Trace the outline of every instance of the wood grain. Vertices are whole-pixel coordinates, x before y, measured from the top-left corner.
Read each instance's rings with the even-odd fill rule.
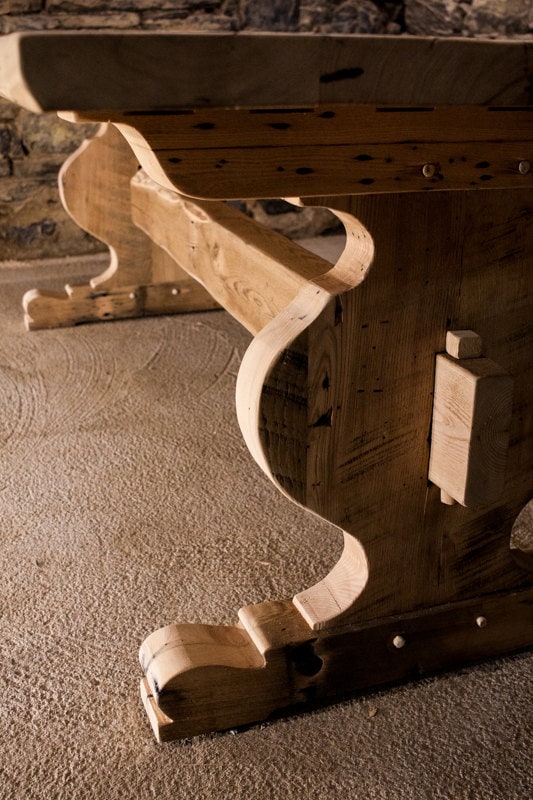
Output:
[[[255,334],[283,309],[310,280],[328,272],[333,265],[295,243],[265,227],[224,203],[191,201],[174,192],[163,189],[142,172],[132,180],[132,215],[134,222],[144,230],[154,242],[172,256],[181,267],[205,286],[213,297],[249,330]]]
[[[473,331],[448,331],[446,337],[446,352],[455,359],[472,358],[476,358],[481,356],[483,347],[481,338]]]
[[[294,331],[288,334],[286,318],[273,321],[250,347],[238,378],[238,407],[243,433],[252,453],[267,473],[287,494],[357,538],[366,553],[368,576],[363,590],[333,623],[317,614],[312,624],[317,628],[347,619],[358,621],[458,600],[527,583],[532,578],[517,568],[508,547],[513,522],[531,496],[533,469],[529,400],[531,393],[531,305],[532,197],[529,191],[477,192],[361,197],[337,203],[361,222],[374,240],[374,260],[361,283],[338,297],[323,298],[306,331],[297,338],[299,358],[287,359]],[[429,437],[432,417],[435,353],[443,352],[448,329],[474,329],[483,337],[486,354],[514,377],[514,389],[508,470],[500,502],[478,509],[443,506],[436,486],[428,485]],[[248,364],[270,364],[259,398],[250,387],[257,378]],[[287,406],[292,409],[293,433],[285,443],[283,421]],[[335,209],[335,198],[323,198],[324,205]],[[483,556],[477,553],[482,540]]]
[[[139,144],[139,134],[129,140],[129,126],[121,126],[144,170],[162,186],[192,197],[231,199],[288,196],[313,196],[322,192],[341,195],[499,188],[519,188],[533,185],[533,169],[521,174],[519,164],[533,163],[533,151],[530,141],[521,141],[481,143],[468,141],[433,143],[404,142],[384,144],[303,145],[298,147],[277,145],[224,148],[154,150],[149,140],[145,146]],[[142,120],[135,122],[142,131]]]
[[[67,204],[100,235],[128,237],[134,220],[156,242],[171,272],[175,262],[197,280],[256,335],[240,366],[237,393],[238,420],[255,461],[286,495],[344,532],[345,551],[329,575],[291,600],[273,601],[240,610],[237,626],[170,625],[149,636],[141,649],[142,696],[156,734],[162,740],[266,719],[274,711],[528,646],[533,642],[532,575],[525,551],[515,560],[509,544],[514,521],[530,499],[533,484],[532,347],[533,182],[530,123],[532,43],[360,36],[47,32],[6,36],[0,43],[0,92],[29,109],[65,111],[71,119],[112,119],[149,175],[134,173],[111,128],[100,156],[107,177],[94,177],[90,160],[69,166],[76,190]],[[260,227],[215,198],[299,196],[302,203],[330,208],[346,226],[347,246],[334,266]],[[428,471],[434,404],[440,416],[467,417],[459,454],[448,471],[461,475],[464,496],[447,484],[466,505],[472,483],[477,506],[444,505]],[[71,290],[80,303],[99,309],[142,303],[137,288],[122,283],[113,269],[86,295],[87,287]],[[449,331],[476,331],[486,356],[454,362],[444,354]],[[472,440],[505,428],[510,411],[508,466],[504,473]],[[119,172],[121,188],[94,211]]]
[[[101,109],[91,112],[59,112],[62,118],[71,122],[88,122],[111,121],[121,128],[129,126],[128,139],[135,142],[135,130],[139,130],[137,144],[144,146],[145,139],[155,151],[270,146],[291,146],[365,144],[391,144],[410,141],[414,143],[526,141],[530,140],[533,115],[533,106],[520,108],[492,106],[454,105],[408,106],[346,103],[322,103],[311,107],[299,104],[293,107],[199,108],[168,110],[163,113]]]
[[[512,378],[499,365],[487,358],[467,358],[457,361],[445,355],[438,355],[436,361],[435,388],[429,473],[430,480],[465,507],[489,505],[499,500],[504,487],[512,409]]]
[[[26,327],[31,330],[69,326],[81,323],[214,308],[219,306],[204,289],[194,281],[160,248],[133,224],[131,216],[130,181],[138,169],[137,160],[124,138],[113,125],[103,124],[93,138],[84,142],[63,164],[59,177],[60,194],[63,206],[78,225],[107,245],[110,253],[109,265],[103,273],[94,277],[88,285],[76,286],[67,285],[64,292],[29,290],[23,300]]]
[[[152,634],[141,647],[141,661],[147,676],[141,681],[141,696],[157,739],[162,742],[262,721],[281,711],[304,710],[368,688],[428,675],[495,655],[512,652],[530,644],[533,631],[532,587],[522,591],[496,594],[410,614],[373,621],[367,624],[314,632],[307,627],[294,605],[288,601],[268,602],[240,609],[238,625],[225,627],[198,625],[170,625]],[[400,639],[404,645],[400,648],[394,645]]]
[[[3,37],[0,49],[0,91],[9,99],[34,111],[118,109],[123,110],[165,110],[182,107],[275,106],[331,102],[378,103],[401,105],[463,104],[531,106],[530,82],[532,43],[525,41],[496,41],[415,37],[346,36],[307,34],[256,34],[84,31],[16,33]]]

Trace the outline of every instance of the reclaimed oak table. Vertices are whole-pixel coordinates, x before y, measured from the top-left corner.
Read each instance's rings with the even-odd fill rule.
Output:
[[[76,221],[110,246],[110,267],[85,286],[67,286],[65,293],[30,292],[24,300],[29,328],[223,306],[254,334],[237,380],[237,415],[251,455],[285,495],[344,532],[344,553],[329,575],[295,597],[241,608],[235,626],[176,624],[157,630],[141,645],[142,697],[157,738],[164,740],[251,723],[285,709],[333,700],[347,693],[472,662],[533,645],[533,553],[516,533],[516,520],[533,496],[532,266],[533,250],[533,43],[418,38],[289,35],[47,32],[9,35],[0,40],[0,92],[35,113],[54,111],[74,122],[101,121],[101,128],[66,163],[59,178],[64,205]],[[333,265],[241,214],[224,200],[273,197],[332,210],[346,229],[346,247]]]

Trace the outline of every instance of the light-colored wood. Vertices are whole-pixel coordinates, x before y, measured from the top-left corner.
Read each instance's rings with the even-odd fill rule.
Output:
[[[474,358],[481,356],[482,352],[482,341],[480,336],[473,331],[448,331],[446,337],[446,352],[455,359]]]
[[[486,358],[466,358],[458,362],[445,355],[438,355],[436,361],[435,390],[429,470],[429,479],[462,505],[468,507],[489,505],[499,500],[504,488],[512,409],[512,378],[498,365]]]
[[[443,489],[441,489],[440,494],[441,502],[447,505],[454,505],[456,502],[454,498],[447,492]]]
[[[296,608],[289,602],[270,602],[240,609],[238,626],[172,625],[155,632],[142,645],[140,657],[146,676],[141,683],[141,695],[156,738],[164,742],[213,730],[222,730],[261,721],[281,710],[299,710],[352,693],[414,676],[423,676],[522,648],[530,643],[533,626],[533,590],[529,588],[522,591],[490,596],[395,617],[374,620],[368,624],[315,632],[307,628]]]
[[[257,34],[85,31],[15,33],[4,37],[0,49],[0,91],[13,101],[34,111],[119,109],[148,111],[193,107],[265,107],[340,102],[409,105],[467,104],[501,106],[531,106],[530,78],[533,44],[525,41],[493,41],[413,37],[345,36],[306,34]]]
[[[338,566],[316,586],[294,599],[308,623],[316,630],[340,624],[345,619],[403,612],[416,605],[458,601],[469,581],[468,536],[464,542],[464,562],[445,571],[449,556],[432,547],[417,553],[418,566],[406,577],[401,566],[409,561],[410,539],[426,528],[451,524],[437,512],[438,495],[427,490],[428,434],[431,427],[435,352],[445,348],[447,318],[457,318],[460,303],[471,298],[465,317],[484,321],[475,280],[486,259],[484,210],[497,224],[498,235],[491,249],[491,259],[502,266],[498,275],[490,274],[485,291],[493,304],[482,304],[500,326],[490,338],[504,353],[506,338],[521,342],[511,367],[521,375],[521,402],[525,402],[529,353],[524,327],[530,306],[516,306],[513,299],[527,264],[530,245],[525,221],[529,213],[529,195],[506,192],[482,197],[456,195],[414,196],[407,202],[397,197],[350,200],[359,218],[369,221],[366,229],[347,211],[336,210],[348,230],[348,246],[338,264],[307,282],[290,303],[259,332],[243,360],[237,387],[237,412],[246,442],[259,464],[287,495],[345,529],[346,550]],[[505,534],[491,542],[492,556],[475,573],[484,572],[487,587],[505,588],[516,575]],[[453,527],[471,529],[484,524],[482,515],[466,520],[457,517]],[[446,227],[448,237],[434,239],[431,219]],[[397,512],[392,520],[387,505],[380,500],[384,493],[394,498]],[[524,475],[514,475],[516,490],[524,499]],[[516,444],[522,463],[528,444],[519,437]],[[203,262],[204,279],[209,284],[206,270],[217,271],[216,263]],[[520,248],[515,240],[506,254],[520,219]],[[421,227],[406,235],[412,218],[420,220]],[[380,575],[379,563],[393,565]],[[441,575],[433,582],[427,575]]]
[[[331,264],[284,237],[262,226],[225,203],[193,201],[161,187],[140,171],[132,181],[132,220],[145,231],[156,244],[172,256],[181,267],[205,286],[213,297],[249,330],[255,334],[283,309],[311,279],[330,271]]]
[[[343,532],[344,546],[342,555],[338,562],[326,576],[315,585],[297,594],[293,599],[294,604],[308,624],[315,631],[342,624],[343,617],[350,615],[358,599],[365,590],[369,577],[369,566],[365,551],[360,542],[353,535]]]
[[[369,573],[363,592],[354,592],[351,609],[343,606],[342,619],[367,619],[460,600],[467,592],[503,590],[521,579],[508,549],[512,522],[531,495],[532,472],[530,431],[523,423],[531,391],[530,291],[531,194],[527,192],[489,192],[354,198],[346,205],[367,230],[373,244],[373,260],[361,283],[340,296],[303,295],[256,337],[243,360],[237,387],[238,415],[246,442],[261,467],[289,496],[357,538],[364,549]],[[499,525],[486,539],[484,559],[473,558],[489,510],[442,506],[438,487],[428,487],[429,438],[432,421],[435,353],[443,352],[450,319],[457,329],[472,327],[482,335],[487,354],[513,376],[515,382],[507,480],[499,504]],[[314,627],[335,624],[327,616],[314,618]],[[486,239],[491,236],[491,259],[488,265]],[[303,316],[308,328],[297,326]],[[434,236],[437,228],[447,235]]]
[[[337,268],[346,287],[350,271],[346,258],[329,272],[329,290],[309,283],[286,308],[257,335],[242,361],[237,390],[238,417],[250,450],[262,468],[288,496],[345,529],[345,552],[329,577],[290,602],[274,602],[241,609],[239,627],[226,629],[176,625],[151,635],[140,650],[146,678],[145,702],[157,737],[163,741],[215,728],[231,727],[266,718],[272,711],[337,697],[343,693],[449,667],[532,644],[533,636],[531,561],[510,552],[510,533],[516,516],[530,498],[533,473],[531,430],[522,423],[531,398],[531,305],[529,260],[531,252],[531,192],[479,193],[355,198],[341,204],[343,219],[356,214],[373,246],[361,244],[352,274],[352,288],[339,295],[333,287]],[[439,488],[427,485],[435,353],[444,350],[449,319],[455,330],[479,330],[487,353],[505,365],[515,378],[509,476],[500,502],[478,510],[441,504]],[[434,237],[433,221],[437,219],[446,236]],[[491,233],[491,264],[487,263],[486,240]],[[475,358],[466,363],[482,365],[487,359]]]
[[[81,323],[141,316],[148,314],[163,314],[214,308],[218,306],[196,281],[191,280],[168,255],[150,240],[132,221],[129,183],[138,168],[137,160],[123,137],[114,126],[103,124],[94,138],[86,141],[65,161],[59,176],[60,193],[63,205],[75,222],[109,247],[110,263],[105,271],[91,280],[87,285],[76,286],[66,285],[64,293],[32,289],[25,294],[23,301],[26,325],[29,330],[68,326]]]
[[[142,698],[157,736],[164,740],[257,721],[290,706],[337,698],[340,694],[518,649],[533,644],[531,553],[510,538],[516,518],[530,499],[533,482],[531,254],[533,250],[530,111],[531,44],[366,37],[90,34],[17,35],[0,44],[0,86],[18,102],[33,108],[65,109],[71,118],[113,119],[147,172],[132,179],[132,217],[171,259],[204,284],[256,336],[243,359],[237,383],[237,411],[243,435],[259,466],[290,499],[336,526],[344,537],[344,555],[323,580],[292,598],[242,608],[236,626],[170,625],[150,635],[141,648]],[[345,225],[348,243],[338,262],[332,265],[273,235],[213,198],[282,196],[331,209]],[[463,476],[464,501],[474,484],[476,505],[446,504],[458,493],[453,486],[427,483],[434,404],[459,421],[453,400],[442,399],[441,384],[456,397],[459,384],[470,394],[460,456],[450,471]],[[507,373],[514,381],[505,482],[499,459],[486,476],[476,436],[501,424],[509,401]],[[133,289],[116,301],[125,306],[137,299]],[[484,359],[477,341],[463,332],[474,331],[483,339]],[[446,374],[435,382],[435,355]],[[210,200],[191,201],[174,190]],[[91,186],[90,170],[78,185]],[[54,79],[59,63],[64,81]]]
[[[83,323],[124,319],[145,316],[197,311],[219,308],[218,303],[211,298],[206,298],[206,292],[200,284],[190,279],[178,280],[168,282],[159,282],[155,284],[137,284],[107,289],[93,288],[89,285],[73,286],[67,284],[64,294],[45,290],[30,290],[24,295],[23,304],[26,325],[29,330],[72,326]]]
[[[107,289],[120,282],[130,285],[149,282],[151,277],[151,242],[131,224],[129,193],[124,192],[124,185],[135,173],[138,167],[134,156],[117,130],[112,125],[102,124],[94,137],[85,141],[64,163],[59,173],[59,187],[62,204],[74,221],[86,231],[107,245],[110,250],[110,264],[105,277],[94,279],[93,286],[103,284]],[[120,263],[120,277],[116,274]]]

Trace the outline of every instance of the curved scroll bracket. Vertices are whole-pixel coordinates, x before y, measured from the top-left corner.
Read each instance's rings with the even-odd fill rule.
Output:
[[[297,594],[293,599],[294,604],[312,629],[317,630],[341,624],[344,619],[349,618],[352,609],[356,604],[367,583],[369,575],[367,557],[361,543],[350,534],[344,531],[344,548],[340,559],[327,576],[312,587]]]

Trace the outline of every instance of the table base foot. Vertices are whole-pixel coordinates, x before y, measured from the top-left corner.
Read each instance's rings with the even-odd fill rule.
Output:
[[[63,327],[67,327],[83,323],[168,314],[216,309],[220,307],[193,278],[159,283],[104,288],[100,286],[93,287],[89,284],[75,286],[67,285],[64,292],[53,292],[34,289],[27,292],[22,300],[25,313],[25,323],[28,330]]]
[[[436,673],[533,646],[533,587],[517,591],[494,594],[402,615],[314,631],[305,622],[291,601],[269,602],[243,608],[239,613],[240,621],[236,626],[172,625],[161,629],[147,638],[141,649],[141,660],[145,673],[141,686],[142,699],[156,737],[161,742],[257,723],[277,715],[334,702],[360,691]]]

